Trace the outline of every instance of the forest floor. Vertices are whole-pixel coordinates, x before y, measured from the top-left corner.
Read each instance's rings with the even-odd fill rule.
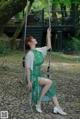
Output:
[[[50,102],[47,104],[44,102],[42,106],[43,112],[44,113],[40,114],[34,111],[32,112],[30,105],[30,96],[25,84],[25,81],[22,82],[24,82],[23,85],[17,82],[18,78],[22,76],[23,74],[21,68],[22,52],[13,52],[13,54],[11,53],[4,57],[2,56],[0,56],[0,111],[8,111],[9,113],[9,119],[80,119],[80,57],[78,56],[73,56],[56,53],[52,53],[51,58],[51,71],[50,69],[51,78],[52,80],[56,80],[57,84],[57,94],[61,107],[69,114],[66,116],[60,116],[62,115],[52,113],[52,110],[54,106],[54,103],[52,106],[52,102]],[[47,57],[42,69],[43,70],[43,74],[46,75],[46,68],[48,64],[48,57]]]

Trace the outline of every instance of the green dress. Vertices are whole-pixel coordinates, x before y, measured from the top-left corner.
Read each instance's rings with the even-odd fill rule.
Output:
[[[32,51],[34,54],[34,59],[33,68],[33,72],[31,69],[31,74],[30,78],[32,82],[32,101],[34,104],[38,104],[37,103],[41,95],[41,92],[42,88],[39,84],[38,81],[40,76],[41,77],[42,76],[41,69],[41,65],[42,65],[44,61],[44,57],[42,53],[42,52],[39,51],[35,49],[36,50],[32,50]],[[47,96],[50,100],[53,96],[56,96],[56,84],[54,80],[50,88],[46,94],[46,98]]]

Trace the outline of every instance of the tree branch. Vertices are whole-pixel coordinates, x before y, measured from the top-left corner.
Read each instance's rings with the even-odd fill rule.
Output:
[[[16,15],[14,14],[16,14],[24,9],[27,3],[27,0],[8,0],[10,1],[6,1],[5,3],[2,3],[4,4],[0,6],[0,27],[7,23],[10,19],[11,18],[14,16]],[[31,4],[35,1],[33,0],[28,0],[32,3],[29,4]]]

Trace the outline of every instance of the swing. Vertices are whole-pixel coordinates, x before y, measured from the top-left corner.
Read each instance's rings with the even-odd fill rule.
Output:
[[[28,16],[28,11],[29,1],[27,0],[28,5],[27,6],[25,18],[25,22],[24,35],[24,57],[22,59],[22,65],[24,69],[25,67],[25,52],[26,54],[25,48],[26,50],[25,46],[25,42],[27,30],[26,31],[27,27],[27,23],[28,19],[27,20]],[[49,79],[50,75],[50,64],[51,60],[50,62],[51,54],[51,48],[49,51],[49,61],[47,69],[47,76]],[[49,23],[48,22],[49,25],[50,30],[51,28],[51,19],[50,14],[51,10],[50,5],[50,1],[48,0],[48,7],[49,17],[49,21],[48,19]]]
[[[26,18],[25,18],[25,29],[24,29],[24,57],[23,56],[24,80],[26,78],[26,75],[25,75],[25,54],[26,52],[25,51],[26,28],[27,28],[27,12],[26,12]],[[49,52],[49,64],[48,63],[47,74],[49,74],[47,75],[48,78],[50,77],[50,62],[51,62],[50,57],[51,57],[51,48]],[[48,0],[48,9],[49,9],[49,27],[51,29],[51,18],[50,17],[51,8],[50,8],[50,1]],[[49,98],[48,96],[45,95],[42,99],[41,101],[43,101],[43,102],[48,102],[51,101],[51,98]],[[43,87],[39,86],[40,89]],[[27,9],[28,9],[28,6],[27,6]],[[28,3],[28,0],[27,0]],[[32,95],[32,93],[31,94]],[[28,10],[27,10],[28,11]]]
[[[27,28],[27,24],[28,18],[27,20],[28,12],[28,6],[30,5],[27,5],[26,15],[25,19],[25,23],[24,34],[24,57],[22,59],[22,65],[25,69],[25,52],[26,54],[25,48],[26,50],[25,45],[26,33],[27,33],[26,28]],[[49,79],[50,75],[50,66],[51,60],[50,62],[51,54],[51,48],[49,51],[49,60],[47,70],[47,76]],[[50,1],[48,0],[48,7],[49,17],[49,21],[48,25],[49,23],[49,27],[51,30],[51,19],[50,14],[51,10],[50,5]],[[27,4],[28,3],[30,2],[27,0]]]

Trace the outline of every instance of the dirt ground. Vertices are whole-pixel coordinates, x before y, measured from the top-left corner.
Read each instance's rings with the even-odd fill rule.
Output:
[[[68,114],[67,116],[62,116],[58,114],[55,115],[52,111],[54,106],[55,105],[51,103],[53,102],[45,103],[47,102],[43,102],[42,108],[44,113],[40,114],[36,112],[31,110],[30,103],[30,95],[26,87],[25,82],[26,81],[22,81],[25,83],[23,85],[17,82],[18,77],[22,76],[21,75],[20,68],[20,61],[19,57],[17,61],[16,59],[16,68],[14,65],[12,61],[11,60],[7,61],[9,63],[5,63],[4,67],[0,65],[0,111],[8,111],[9,113],[9,119],[80,119],[80,63],[71,63],[53,62],[51,65],[51,70],[50,75],[51,73],[51,78],[52,80],[56,80],[57,84],[57,94],[59,102],[62,107]],[[42,69],[43,70],[43,74],[46,75],[46,63],[45,63]]]

